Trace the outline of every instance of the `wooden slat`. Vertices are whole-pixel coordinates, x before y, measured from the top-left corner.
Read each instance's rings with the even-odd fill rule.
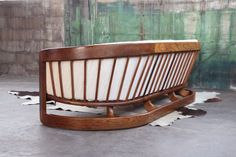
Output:
[[[86,77],[87,73],[87,60],[84,60],[84,100],[88,100],[86,98],[86,83],[87,75]]]
[[[171,88],[173,84],[176,79],[176,73],[179,67],[182,56],[182,53],[179,53],[179,55],[177,59],[176,60],[174,72],[169,84],[170,84],[170,86]]]
[[[192,52],[190,53],[189,54],[188,62],[185,68],[183,73],[183,77],[181,78],[180,83],[184,83],[183,82],[185,78],[185,74],[187,74],[189,68],[190,68],[192,62],[191,58],[192,60],[193,54]]]
[[[59,71],[59,75],[60,89],[62,98],[64,98],[63,84],[62,77],[61,63],[61,61],[59,61],[58,64]]]
[[[170,63],[169,62],[171,57],[169,55],[167,56],[166,65],[163,70],[163,74],[161,75],[160,82],[157,88],[158,91],[162,90],[160,89],[162,88],[160,88],[162,83],[164,79],[164,77],[166,73],[168,66]]]
[[[56,96],[55,86],[53,73],[52,62],[49,62],[50,71],[51,79],[52,87],[53,91],[53,95]]]
[[[133,95],[133,99],[134,99],[138,89],[140,83],[142,79],[143,74],[146,68],[147,64],[149,60],[149,56],[150,57],[149,55],[146,60],[145,64],[143,68],[140,76],[138,82],[136,86],[135,91]]]
[[[71,88],[72,92],[71,90],[72,95],[72,99],[73,101],[75,97],[74,86],[74,71],[73,64],[74,66],[74,61],[70,61],[71,75]]]
[[[184,80],[184,75],[187,70],[188,66],[189,66],[191,61],[190,60],[192,55],[190,52],[186,61],[186,64],[180,78],[179,82],[181,85],[183,78]]]
[[[187,56],[185,60],[184,61],[182,69],[179,77],[177,83],[180,84],[181,82],[180,81],[182,78],[184,72],[188,64],[188,61],[191,55],[189,54],[191,53],[187,53]]]
[[[191,72],[194,65],[194,63],[197,57],[198,53],[196,52],[192,52],[193,54],[192,60],[189,68],[184,80],[183,83],[186,83],[188,78],[189,78],[189,76]]]
[[[154,70],[156,66],[159,56],[156,56],[156,58],[153,66],[150,74],[148,79],[146,87],[144,91],[144,95],[145,95],[147,90],[149,86],[149,84],[153,75]],[[153,56],[153,58],[154,58],[154,57]],[[148,71],[148,73],[149,73],[149,72]],[[151,87],[150,86],[150,88],[151,88]]]
[[[171,74],[170,74],[174,60],[175,60],[176,54],[174,54],[174,56],[167,71],[167,74],[165,78],[163,79],[165,79],[162,86],[161,90],[163,90],[166,84],[166,83],[170,77]]]
[[[126,60],[125,67],[125,69],[124,69],[122,78],[120,86],[118,93],[117,100],[121,99],[120,98],[121,93],[123,86],[124,81],[127,69],[129,61],[129,56]]]
[[[179,62],[179,66],[177,67],[177,71],[174,83],[173,82],[173,86],[176,86],[177,85],[179,76],[183,65],[183,61],[185,60],[186,54],[187,53],[181,53],[181,57]]]
[[[113,78],[115,68],[116,64],[116,62],[117,58],[115,58],[113,62],[111,75],[109,83],[107,95],[106,100],[107,102],[109,100],[110,92]]]
[[[152,92],[154,91],[152,89],[156,90],[154,88],[154,83],[156,79],[159,68],[160,67],[163,56],[164,55],[159,55],[158,58],[158,60],[160,60],[155,72],[153,78],[150,88],[148,94],[150,94],[152,90]]]
[[[155,83],[154,87],[154,91],[155,93],[158,89],[157,86],[159,81],[161,84],[161,73],[162,75],[161,71],[160,71],[159,75],[156,77],[158,77]],[[168,57],[169,56],[165,55],[165,58],[163,54],[164,60],[163,63],[161,61],[160,65],[162,63],[161,68],[160,66],[160,70],[161,70],[162,70],[166,63]]]
[[[141,86],[138,96],[141,96],[141,92],[143,91],[144,85],[146,81],[147,76],[150,70],[150,68],[153,62],[154,56],[152,56],[152,58],[149,64],[145,74],[144,77],[144,79]]]
[[[141,59],[141,55],[138,60],[138,62],[135,69],[134,74],[133,74],[131,82],[129,87],[128,90],[126,97],[126,100],[128,100],[131,90],[131,89],[133,85],[134,80],[136,76],[140,63]]]
[[[97,79],[96,84],[96,88],[95,101],[97,101],[98,94],[99,88],[100,75],[101,63],[101,59],[99,59],[98,66]]]

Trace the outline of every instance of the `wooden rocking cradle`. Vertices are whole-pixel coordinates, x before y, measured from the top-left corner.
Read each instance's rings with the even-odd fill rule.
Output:
[[[48,49],[40,51],[40,116],[41,122],[47,126],[54,127],[77,130],[106,130],[130,128],[144,125],[153,121],[173,111],[194,101],[195,96],[194,92],[186,89],[188,79],[191,71],[200,49],[200,43],[196,40],[159,40],[155,41],[126,42],[101,44],[88,46]],[[48,100],[64,103],[71,105],[77,105],[91,107],[106,107],[106,116],[102,117],[100,116],[88,117],[66,116],[47,113],[46,104]],[[134,105],[143,103],[146,112],[141,114],[124,116],[117,115],[113,109],[119,106]],[[160,106],[155,106],[151,101],[164,95],[168,96],[171,102]]]

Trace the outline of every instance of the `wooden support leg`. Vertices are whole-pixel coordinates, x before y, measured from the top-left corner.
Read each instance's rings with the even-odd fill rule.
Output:
[[[176,92],[176,93],[181,96],[184,97],[188,96],[189,94],[190,96],[190,91],[185,89],[182,89]]]
[[[168,94],[168,96],[171,101],[175,101],[179,99],[175,96],[174,92],[172,92]]]
[[[114,112],[113,107],[107,107],[107,117],[114,117]]]
[[[144,106],[145,110],[150,111],[154,110],[155,108],[156,110],[156,107],[150,100],[146,102],[145,101]]]
[[[105,130],[120,129],[131,128],[141,126],[149,123],[173,111],[178,108],[182,107],[189,104],[194,101],[195,93],[191,91],[190,90],[190,95],[180,98],[175,101],[167,103],[168,104],[161,105],[157,107],[152,104],[151,101],[147,101],[144,106],[145,108],[148,112],[143,113],[139,114],[124,116],[119,116],[119,117],[114,115],[113,107],[107,107],[107,116],[105,117],[83,117],[71,116],[73,117],[51,114],[42,114],[42,123],[47,126],[67,129],[78,130]],[[168,95],[172,97],[172,101],[175,97],[174,93]],[[43,112],[41,113],[44,113],[44,110],[40,110]],[[44,105],[40,107],[44,107]],[[40,102],[43,103],[43,101]]]

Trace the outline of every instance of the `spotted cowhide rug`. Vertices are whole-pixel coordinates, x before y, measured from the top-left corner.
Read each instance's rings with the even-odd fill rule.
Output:
[[[151,126],[169,126],[173,124],[173,122],[179,119],[191,118],[205,115],[207,112],[201,109],[197,109],[197,108],[196,104],[214,102],[222,101],[221,100],[218,96],[221,93],[213,92],[208,92],[204,91],[202,92],[196,92],[196,97],[195,101],[187,106],[177,109],[177,110],[150,123]],[[60,110],[74,112],[80,112],[87,113],[100,114],[104,113],[104,108],[92,108],[81,106],[70,105],[61,103],[56,103],[53,101],[47,101],[48,107],[46,107],[50,110]],[[7,92],[10,94],[16,95],[18,98],[28,100],[24,102],[21,104],[26,105],[38,105],[39,103],[39,92],[35,91],[15,91],[14,90]],[[134,109],[127,109],[131,111],[131,114],[140,113],[141,108],[135,108],[137,109],[132,108]],[[165,99],[161,101],[164,102],[169,102]]]

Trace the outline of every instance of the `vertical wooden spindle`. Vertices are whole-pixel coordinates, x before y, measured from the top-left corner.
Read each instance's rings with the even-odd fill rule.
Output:
[[[138,82],[136,86],[135,91],[133,95],[133,99],[134,99],[137,92],[138,88],[143,76],[143,74],[146,68],[147,64],[149,60],[149,56],[150,57],[149,55],[146,60],[145,64],[143,68],[140,76]]]
[[[84,101],[86,101],[87,100],[86,95],[86,87],[87,87],[86,83],[87,79],[86,81],[87,77],[86,74],[87,76],[87,60],[84,60]]]
[[[53,91],[53,95],[56,96],[56,93],[55,86],[53,73],[52,62],[49,62],[50,71],[51,79],[52,87]]]
[[[126,94],[126,99],[127,101],[130,94],[131,90],[131,89],[133,85],[134,80],[136,76],[140,63],[141,59],[141,56],[139,56],[138,63],[137,64],[133,75],[132,78],[130,85],[128,89],[127,96]]]
[[[116,64],[116,59],[118,58],[115,58],[113,62],[111,75],[109,83],[107,95],[106,100],[107,102],[109,100],[110,92],[113,78],[115,68]]]
[[[58,64],[59,71],[59,75],[60,89],[62,98],[64,98],[63,84],[62,77],[61,63],[61,61],[59,61]]]
[[[153,55],[151,59],[151,60],[148,66],[145,74],[144,77],[140,90],[138,94],[138,96],[141,96],[141,94],[143,90],[144,85],[146,81],[147,76],[150,70],[150,68],[152,64],[154,57]]]
[[[74,85],[74,68],[73,67],[74,61],[70,61],[71,77],[71,88],[72,92],[71,90],[72,98],[73,101],[75,98]]]
[[[160,67],[163,56],[164,55],[159,55],[158,58],[159,62],[153,77],[152,81],[148,94],[152,93],[150,92],[152,91],[153,92],[155,90],[154,85],[155,87],[155,82],[157,75],[158,72]],[[152,89],[153,89],[154,90],[152,90]]]
[[[125,69],[124,69],[122,78],[120,86],[118,93],[117,100],[121,99],[120,98],[121,93],[123,86],[124,81],[127,69],[129,61],[129,56],[126,60],[125,67]]]
[[[101,66],[101,59],[99,59],[98,64],[98,69],[97,76],[96,87],[95,100],[96,101],[97,101],[99,88],[100,72]]]
[[[167,56],[166,65],[164,67],[163,72],[161,76],[159,86],[158,84],[157,90],[159,91],[161,90],[160,86],[161,88],[162,83],[165,78],[164,77],[167,71],[168,66],[170,63],[169,64],[170,60],[170,59],[169,55]]]

